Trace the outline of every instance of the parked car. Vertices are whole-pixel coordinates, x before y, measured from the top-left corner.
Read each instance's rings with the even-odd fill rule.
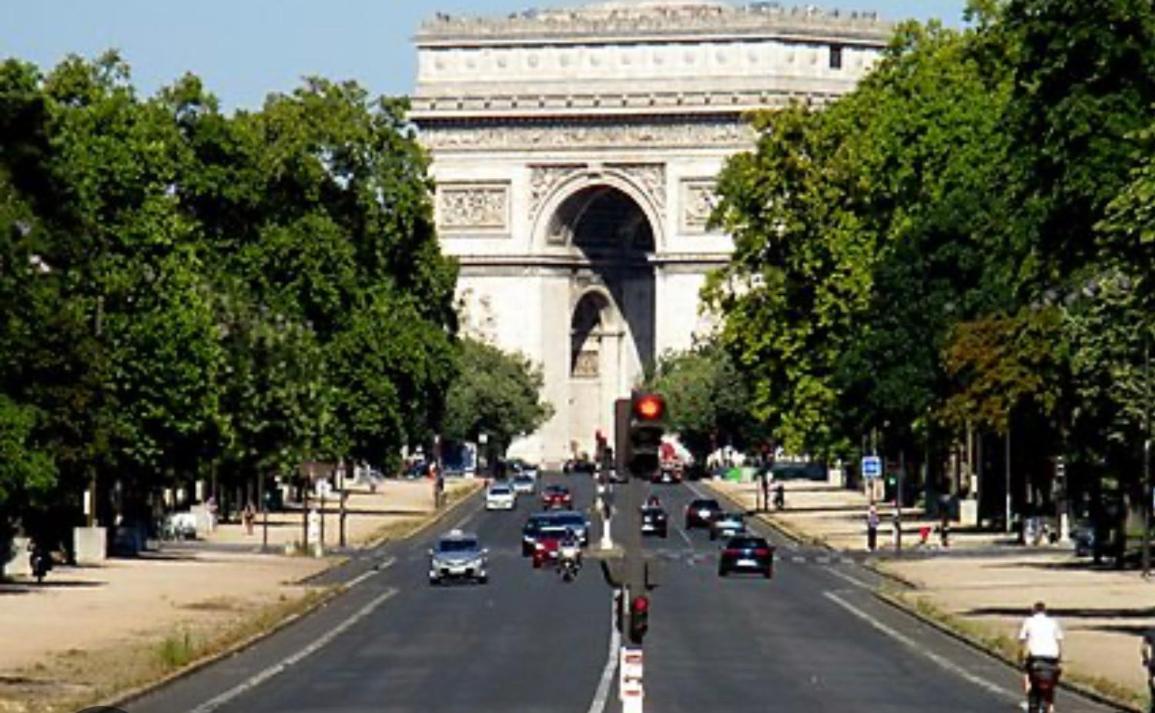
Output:
[[[773,558],[774,550],[764,538],[756,536],[742,535],[730,539],[720,553],[718,567],[718,573],[720,577],[725,577],[734,572],[751,572],[760,574],[769,579],[773,572]]]

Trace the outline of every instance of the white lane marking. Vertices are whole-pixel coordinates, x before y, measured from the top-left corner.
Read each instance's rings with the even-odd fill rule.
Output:
[[[303,648],[273,665],[261,671],[239,684],[193,709],[188,713],[211,713],[248,691],[253,689],[283,672],[290,667],[297,664],[330,643],[353,626],[369,615],[382,604],[396,594],[398,590],[391,588],[371,601],[351,616]]]
[[[396,561],[396,557],[390,557],[371,569],[354,578],[345,584],[345,589],[352,589],[371,577],[391,567]]]
[[[611,594],[610,626],[611,632],[607,661],[593,699],[587,713],[604,713],[609,697],[614,675],[618,665],[621,642],[620,635],[615,624],[616,614],[616,594]]]
[[[873,589],[870,585],[854,577],[848,575],[834,568],[828,568],[825,571],[857,587],[871,592]]]
[[[683,539],[691,550],[695,550],[694,544],[692,540],[688,534],[681,528],[676,527],[676,529],[679,534]]]
[[[964,668],[933,652],[920,645],[912,639],[879,621],[870,615],[831,592],[825,592],[823,595],[853,615],[889,637],[913,650],[919,655],[923,656],[942,668],[958,676],[990,693],[1015,702],[1019,701],[1020,697],[993,683],[972,673]]]
[[[806,562],[806,558],[803,556],[797,555],[791,557],[791,562],[798,564],[802,564]]]
[[[466,525],[474,518],[477,513],[471,513],[463,518],[461,520],[451,527],[451,530],[461,530],[465,529]]]

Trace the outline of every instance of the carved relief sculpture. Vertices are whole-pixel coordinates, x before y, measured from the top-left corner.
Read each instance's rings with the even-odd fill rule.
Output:
[[[452,232],[465,230],[504,231],[508,230],[509,202],[509,186],[504,184],[471,185],[467,184],[443,184],[438,187],[438,224],[441,229]]]
[[[681,193],[682,209],[682,229],[689,233],[701,233],[706,232],[709,219],[717,203],[716,186],[715,181],[708,179],[683,180]]]

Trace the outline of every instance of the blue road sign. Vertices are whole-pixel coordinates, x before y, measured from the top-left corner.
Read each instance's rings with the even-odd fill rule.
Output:
[[[882,465],[880,456],[865,456],[862,460],[861,470],[864,478],[871,479],[882,477]]]

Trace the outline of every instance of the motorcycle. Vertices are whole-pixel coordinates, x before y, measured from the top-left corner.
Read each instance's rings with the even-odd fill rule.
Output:
[[[38,584],[42,584],[45,577],[52,567],[51,555],[45,550],[36,546],[31,551],[29,562],[31,571]]]
[[[1061,667],[1056,660],[1036,659],[1031,662],[1028,672],[1029,688],[1027,699],[1027,713],[1049,713],[1054,700],[1055,693],[1061,673]]]
[[[576,578],[581,567],[580,556],[580,549],[575,546],[562,546],[559,550],[557,567],[559,575],[565,583],[571,582]]]

